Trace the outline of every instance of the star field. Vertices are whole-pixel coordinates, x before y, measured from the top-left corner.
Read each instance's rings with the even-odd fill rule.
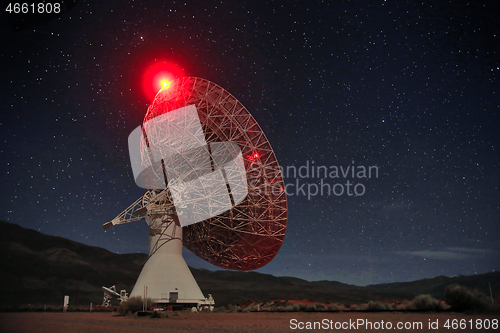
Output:
[[[236,97],[260,123],[282,167],[319,166],[379,166],[378,177],[366,178],[346,177],[355,184],[362,183],[366,191],[363,195],[304,195],[295,193],[297,177],[285,178],[293,194],[288,196],[289,212],[287,234],[279,255],[259,272],[317,280],[333,280],[360,285],[420,279],[443,275],[483,273],[499,269],[500,239],[499,143],[500,5],[493,1],[341,1],[310,2],[228,1],[206,3],[178,1],[81,1],[62,17],[32,28],[13,33],[6,19],[2,23],[1,80],[0,100],[2,108],[0,149],[2,180],[0,219],[26,227],[120,253],[148,251],[148,233],[145,221],[101,229],[102,224],[111,220],[144,192],[134,184],[128,154],[127,139],[130,132],[141,123],[150,101],[141,91],[142,74],[150,65],[164,58],[182,67],[184,75],[202,77],[220,85]],[[188,265],[216,269],[186,251]],[[320,177],[300,178],[301,183],[320,184]],[[324,179],[325,183],[345,183],[347,179]]]

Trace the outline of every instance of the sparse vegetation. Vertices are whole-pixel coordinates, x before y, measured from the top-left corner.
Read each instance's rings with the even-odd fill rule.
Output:
[[[345,305],[344,304],[332,303],[333,304],[329,304],[328,310],[334,312],[345,311],[346,309]]]
[[[366,311],[389,311],[393,310],[391,305],[386,303],[383,303],[375,301],[370,301],[367,306]]]
[[[222,306],[218,306],[220,307],[215,307],[213,311],[215,313],[223,313],[227,312],[226,307]]]
[[[430,295],[426,294],[422,294],[415,297],[412,302],[414,306],[415,309],[421,311],[437,311],[441,309],[440,306],[440,302],[434,298]]]
[[[17,307],[13,307],[12,311],[23,312],[62,312],[63,310],[63,306],[48,305],[36,304],[28,304],[26,305],[22,305]],[[67,311],[73,311],[73,309],[68,307]]]
[[[356,311],[366,311],[368,308],[368,304],[356,304],[351,307],[351,310]]]
[[[276,301],[269,306],[269,311],[276,312],[292,312],[294,308],[293,309],[293,304],[288,301]]]
[[[416,310],[415,303],[414,305],[413,301],[406,300],[402,302],[401,303],[396,305],[396,310],[402,311],[400,310],[405,310],[409,311]]]
[[[417,296],[413,300],[395,301],[371,301],[368,303],[351,305],[338,303],[324,303],[304,301],[298,301],[278,300],[265,302],[256,300],[250,300],[238,305],[230,305],[215,308],[213,312],[232,313],[273,312],[317,312],[364,311],[370,312],[399,310],[400,311],[438,311],[448,309],[446,304],[428,294],[422,294]],[[477,312],[486,310],[491,308],[488,304],[489,299],[483,294],[477,291],[471,291],[461,286],[456,285],[446,288],[446,302],[451,305],[455,311],[473,311]],[[123,302],[118,309],[119,315],[124,315],[142,310],[142,306],[143,302],[141,297],[132,297],[127,302]],[[151,300],[148,298],[148,304],[151,305]]]
[[[318,309],[317,308],[316,304],[307,304],[304,310],[306,312],[314,312]]]
[[[469,290],[467,287],[455,284],[450,286],[446,287],[445,294],[445,300],[448,305],[450,305],[453,311],[483,312],[491,311],[493,308],[492,304],[489,298],[483,293],[477,290]]]
[[[125,315],[130,312],[131,313],[135,313],[143,310],[143,298],[139,296],[129,297],[126,301],[121,302],[116,312],[120,315]],[[152,301],[150,298],[147,298],[147,306],[146,310],[150,310],[151,309]]]
[[[260,304],[250,304],[252,305],[247,306],[244,311],[245,312],[258,312],[260,309]]]
[[[298,303],[287,301],[271,301],[269,302],[259,302],[253,303],[251,302],[242,304],[238,306],[232,305],[225,307],[219,307],[214,310],[214,312],[224,312],[228,313],[235,312],[241,312],[245,313],[254,312],[328,312],[326,311],[336,312],[348,310],[345,305],[336,303],[335,304],[313,303],[305,302],[307,303]]]
[[[238,312],[242,312],[242,308],[241,306],[229,304],[227,307],[227,312],[234,312],[232,313]]]
[[[276,310],[274,311],[281,312],[293,312],[294,310],[294,309],[293,305],[288,305],[284,306],[280,306],[276,307]]]
[[[63,312],[63,305],[47,304],[23,304],[21,305],[0,305],[0,312]],[[70,306],[67,308],[67,312],[90,312],[90,306],[76,305],[78,306]],[[92,312],[102,312],[103,310],[97,306],[93,306]]]

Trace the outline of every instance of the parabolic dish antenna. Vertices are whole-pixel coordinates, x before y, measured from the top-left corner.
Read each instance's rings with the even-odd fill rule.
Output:
[[[182,257],[182,245],[200,257],[221,268],[239,270],[253,270],[262,267],[271,261],[279,251],[285,235],[287,219],[287,203],[284,183],[278,163],[272,148],[259,125],[242,104],[223,88],[207,80],[190,77],[185,77],[175,80],[167,87],[159,91],[146,113],[143,124],[129,135],[129,147],[134,177],[138,185],[146,189],[146,193],[113,220],[102,226],[108,228],[114,225],[145,219],[150,227],[150,255],[130,296],[149,296],[157,303],[205,305],[213,304],[213,299],[204,298]]]

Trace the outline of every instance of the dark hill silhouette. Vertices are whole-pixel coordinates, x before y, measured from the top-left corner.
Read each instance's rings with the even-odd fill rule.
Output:
[[[0,221],[0,265],[1,269],[0,280],[0,305],[9,306],[24,304],[62,304],[64,295],[70,295],[70,305],[100,304],[102,300],[101,286],[116,285],[117,290],[124,289],[130,292],[147,258],[147,254],[116,254],[104,249],[90,246],[59,237],[47,235],[9,223]],[[300,300],[304,299],[321,302],[325,301],[344,303],[366,303],[372,300],[399,300],[410,299],[419,294],[430,294],[438,298],[442,298],[446,285],[457,283],[472,289],[476,288],[489,295],[488,281],[495,292],[500,290],[500,272],[495,272],[481,275],[448,277],[443,276],[410,282],[373,285],[365,287],[350,285],[334,281],[318,281],[312,282],[292,277],[276,277],[272,275],[253,272],[225,271],[214,271],[190,268],[205,295],[212,294],[217,305],[238,304],[251,299],[268,300]]]

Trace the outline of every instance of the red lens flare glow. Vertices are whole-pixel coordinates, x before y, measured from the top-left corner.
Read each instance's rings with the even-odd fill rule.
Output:
[[[168,89],[170,86],[171,82],[169,80],[165,79],[161,81],[161,88],[159,89],[165,90],[163,89]]]
[[[158,91],[170,88],[172,81],[177,78],[184,76],[183,70],[177,65],[173,63],[166,61],[156,61],[147,68],[144,74],[143,79],[143,90],[147,98],[151,100],[155,97]]]
[[[254,152],[253,154],[249,155],[245,155],[245,156],[249,161],[253,162],[257,161],[260,157],[260,153],[258,152]]]

